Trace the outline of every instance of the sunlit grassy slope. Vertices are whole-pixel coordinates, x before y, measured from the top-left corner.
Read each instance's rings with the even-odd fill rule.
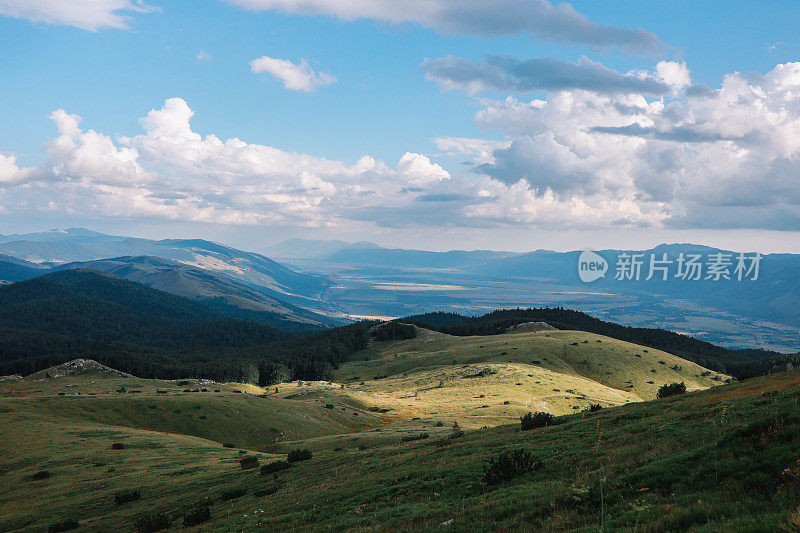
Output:
[[[388,404],[401,404],[413,412],[427,414],[446,414],[474,426],[487,417],[489,422],[509,419],[529,410],[563,414],[588,407],[592,402],[607,406],[655,398],[659,386],[675,382],[684,382],[689,390],[703,389],[722,383],[730,377],[717,373],[668,353],[585,332],[549,330],[474,337],[457,337],[422,329],[418,338],[400,341],[376,342],[368,349],[356,354],[337,371],[337,380],[370,394]]]
[[[136,517],[164,511],[175,529],[181,527],[183,515],[198,505],[209,505],[212,518],[203,531],[484,530],[663,531],[775,531],[790,523],[800,501],[798,492],[780,490],[798,476],[800,373],[792,372],[691,393],[671,399],[640,402],[559,417],[559,425],[521,432],[517,423],[453,435],[449,420],[440,427],[431,419],[392,421],[388,411],[383,425],[362,431],[276,443],[285,448],[309,447],[314,457],[274,476],[239,468],[240,458],[256,455],[263,464],[280,456],[225,448],[212,440],[114,425],[130,423],[132,406],[156,412],[179,406],[170,418],[190,417],[225,425],[214,404],[237,420],[219,430],[225,437],[240,424],[267,424],[261,418],[273,416],[270,405],[294,404],[297,415],[343,417],[338,423],[348,428],[349,412],[359,396],[378,397],[354,392],[334,408],[315,411],[323,385],[283,385],[275,399],[231,392],[234,386],[220,386],[220,393],[183,393],[162,383],[126,378],[76,377],[0,383],[0,531],[45,531],[52,523],[72,516],[85,531],[131,531]],[[500,452],[515,449],[529,450],[541,467],[493,487],[481,483],[482,465]],[[119,490],[139,490],[142,499],[117,506],[112,496]],[[221,496],[231,489],[243,489],[245,494],[226,501]],[[424,434],[429,438],[404,443],[401,436]],[[143,393],[114,393],[119,384]],[[32,479],[39,470],[51,473],[48,479]],[[370,414],[354,409],[360,421]],[[112,450],[113,443],[123,443],[124,449]],[[274,424],[290,426],[289,417]]]

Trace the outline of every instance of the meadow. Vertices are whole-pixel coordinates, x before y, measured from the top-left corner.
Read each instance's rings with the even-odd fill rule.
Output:
[[[77,522],[81,531],[154,531],[160,528],[219,531],[441,530],[620,531],[771,531],[800,525],[800,467],[798,459],[800,372],[794,371],[727,384],[724,377],[665,354],[587,333],[540,331],[476,338],[455,338],[430,332],[408,341],[377,342],[340,367],[336,382],[292,382],[270,387],[192,380],[166,381],[131,378],[93,366],[61,377],[53,373],[0,382],[0,485],[0,531],[56,531]],[[522,432],[519,413],[544,409],[530,399],[537,398],[556,416],[549,425]],[[653,399],[655,386],[681,377],[690,391],[667,399]],[[310,459],[261,468],[286,459],[293,450],[309,450]],[[613,387],[626,369],[631,391]]]

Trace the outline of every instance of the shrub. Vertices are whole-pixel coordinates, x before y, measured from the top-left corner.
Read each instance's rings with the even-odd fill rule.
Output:
[[[333,404],[328,403],[324,406],[328,409],[334,409],[334,404]]]
[[[235,444],[231,443],[223,443],[223,447],[228,448],[234,448],[235,446]]]
[[[134,524],[137,533],[154,533],[169,528],[171,522],[168,516],[164,513],[154,513],[156,514],[142,516],[135,521]]]
[[[190,527],[198,525],[210,520],[211,516],[210,508],[206,507],[198,507],[188,512],[184,517],[183,523],[184,527]]]
[[[488,460],[483,467],[483,483],[489,485],[495,485],[512,479],[517,476],[530,472],[535,469],[540,467],[540,464],[534,460],[528,451],[521,449],[517,449],[507,452],[503,452],[496,457]]]
[[[240,461],[240,465],[242,469],[248,469],[255,468],[259,466],[259,459],[255,456],[249,456],[241,459]]]
[[[61,521],[51,524],[48,529],[48,533],[59,533],[76,529],[79,527],[79,523],[73,519],[66,519]]]
[[[591,412],[595,412],[600,410],[603,408],[601,404],[590,404],[588,410]]]
[[[659,388],[657,394],[657,398],[665,398],[686,393],[686,387],[683,381],[679,383],[673,383],[664,385]]]
[[[281,485],[277,483],[263,489],[258,490],[253,493],[254,497],[260,498],[276,493],[280,489]]]
[[[233,488],[225,490],[220,494],[220,501],[228,501],[237,498],[241,497],[247,494],[247,489],[239,487],[240,488]]]
[[[291,463],[284,461],[275,461],[270,463],[269,463],[262,466],[260,471],[261,475],[265,475],[279,472],[287,469],[291,467]]]
[[[543,412],[537,412],[533,414],[529,412],[521,418],[521,430],[528,430],[554,425],[555,418],[552,414]]]
[[[423,433],[402,436],[401,439],[403,442],[407,442],[421,440],[429,438],[431,436],[427,432]]]
[[[32,475],[32,479],[37,480],[47,479],[47,478],[51,477],[51,475],[49,471],[43,470],[39,471]]]
[[[308,460],[312,459],[312,452],[308,449],[297,449],[291,450],[288,454],[287,459],[289,463]]]
[[[111,447],[112,450],[120,450],[125,449],[125,445],[122,443],[113,443]]]
[[[435,427],[443,427],[444,423],[442,421],[438,421],[435,423]]]
[[[122,490],[114,493],[114,500],[117,505],[120,505],[129,502],[140,500],[140,492],[137,490]]]

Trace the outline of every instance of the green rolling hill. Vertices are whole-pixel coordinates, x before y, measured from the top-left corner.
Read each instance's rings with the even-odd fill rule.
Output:
[[[374,408],[384,397],[329,383],[286,383],[273,390],[243,385],[193,381],[170,382],[124,377],[84,363],[81,370],[0,381],[0,423],[8,437],[0,441],[3,491],[0,496],[0,528],[4,531],[43,531],[74,519],[82,531],[145,530],[145,520],[158,521],[177,531],[188,517],[203,516],[203,530],[226,531],[486,530],[651,531],[790,531],[800,523],[800,495],[793,484],[800,476],[796,454],[800,423],[796,405],[800,392],[800,373],[792,371],[666,398],[558,416],[550,426],[521,432],[519,423],[472,429],[453,429],[449,413],[412,418]],[[242,468],[243,458],[258,466],[285,459],[288,450],[308,448],[312,457],[278,472],[261,475],[259,468]],[[115,504],[115,497],[136,492],[134,500]],[[502,454],[514,452],[517,462],[502,462]],[[327,399],[318,396],[324,387],[331,391]]]

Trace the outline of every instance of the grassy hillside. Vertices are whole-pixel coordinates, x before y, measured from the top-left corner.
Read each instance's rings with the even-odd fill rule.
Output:
[[[77,519],[85,531],[133,530],[136,519],[162,512],[176,530],[194,509],[208,507],[211,517],[204,530],[440,530],[701,531],[775,531],[799,519],[798,458],[800,372],[789,372],[649,402],[641,402],[559,417],[556,425],[522,432],[516,424],[456,433],[448,420],[441,426],[410,428],[412,421],[394,422],[387,414],[382,426],[360,432],[281,442],[281,451],[307,446],[314,456],[274,475],[259,475],[258,469],[242,469],[238,461],[253,455],[263,464],[286,455],[225,448],[209,440],[116,425],[112,417],[94,420],[91,413],[69,407],[96,404],[129,420],[125,402],[148,402],[180,419],[173,406],[210,417],[213,403],[228,402],[227,415],[249,425],[263,424],[256,411],[242,411],[249,402],[295,402],[296,406],[315,405],[315,393],[304,385],[282,385],[276,399],[231,392],[244,386],[221,386],[220,393],[183,393],[179,385],[158,384],[167,394],[147,390],[156,384],[130,378],[73,377],[0,382],[0,423],[7,438],[0,439],[0,531],[45,531],[50,524],[69,518]],[[531,470],[495,484],[484,483],[483,467],[502,453],[517,450],[531,454]],[[114,493],[125,490],[138,490],[141,499],[116,505]],[[115,393],[107,389],[126,382],[143,393]],[[414,441],[400,436],[429,434]]]
[[[622,390],[640,399],[653,399],[660,385],[683,381],[690,390],[718,385],[728,377],[668,353],[591,333],[559,330],[525,331],[497,335],[464,337],[450,335],[423,329],[419,336],[410,340],[375,342],[368,349],[353,355],[350,362],[343,365],[336,374],[337,379],[354,381],[382,376],[388,377],[444,367],[462,367],[469,364],[476,373],[488,363],[514,363],[517,368],[529,370],[536,368],[589,379],[611,388]]]
[[[179,433],[253,449],[265,449],[275,442],[351,432],[381,424],[385,421],[376,414],[350,407],[327,410],[321,402],[285,399],[257,386],[235,383],[223,384],[202,380],[151,380],[99,372],[94,372],[48,378],[59,374],[53,370],[36,374],[8,385],[13,391],[6,394],[7,405],[20,417],[45,412],[55,420],[116,425],[172,433]]]
[[[437,312],[411,316],[401,320],[457,336],[480,335],[492,335],[504,333],[517,324],[529,322],[545,322],[559,329],[576,330],[594,333],[668,352],[711,369],[739,377],[745,377],[786,370],[800,365],[800,354],[788,355],[772,351],[751,349],[735,350],[725,348],[672,331],[654,328],[630,327],[601,320],[582,312],[559,307],[549,308],[538,308],[497,310],[475,318],[452,313]]]

